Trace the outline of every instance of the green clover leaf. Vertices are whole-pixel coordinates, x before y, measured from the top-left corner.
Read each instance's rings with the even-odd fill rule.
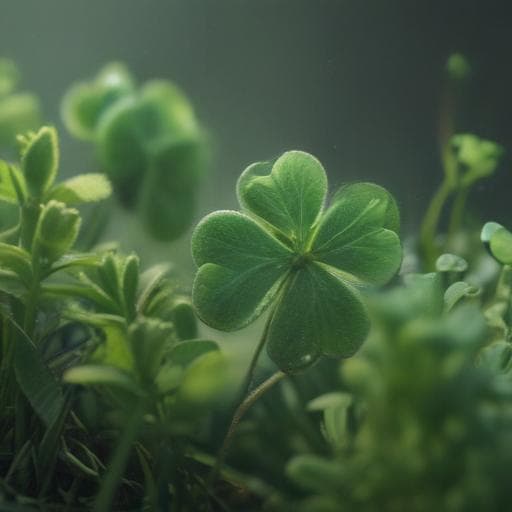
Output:
[[[221,330],[230,331],[240,329],[256,319],[272,304],[267,333],[267,351],[272,360],[283,370],[289,372],[299,370],[315,362],[322,354],[337,357],[349,357],[356,352],[368,334],[370,320],[358,289],[361,285],[383,284],[395,274],[401,262],[401,247],[398,235],[399,215],[396,203],[388,192],[373,183],[359,183],[343,187],[334,197],[329,208],[324,209],[327,187],[326,173],[318,160],[304,152],[292,151],[284,154],[273,163],[252,164],[240,177],[237,188],[238,198],[244,212],[218,211],[206,216],[195,229],[192,240],[193,257],[199,269],[194,282],[193,301],[199,316],[206,324]]]

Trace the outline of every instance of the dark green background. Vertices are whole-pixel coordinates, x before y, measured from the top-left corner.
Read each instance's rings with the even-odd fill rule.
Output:
[[[235,208],[234,180],[249,162],[270,158],[287,149],[304,149],[318,156],[326,167],[334,186],[351,180],[374,180],[391,189],[400,200],[405,225],[410,229],[419,218],[440,175],[437,145],[437,113],[445,60],[452,50],[463,51],[473,62],[474,74],[467,109],[459,129],[498,140],[511,152],[512,77],[511,2],[473,1],[249,0],[0,0],[0,54],[17,60],[24,74],[24,85],[41,94],[46,118],[61,127],[57,109],[64,90],[75,80],[93,75],[102,64],[113,59],[125,60],[141,81],[155,76],[173,79],[187,91],[212,138],[213,156],[210,176],[205,184],[199,216],[214,208]],[[510,225],[512,217],[509,213],[511,172],[508,159],[495,180],[479,187],[474,197],[488,218],[492,216]],[[63,137],[63,164],[69,173],[96,169],[89,147]]]

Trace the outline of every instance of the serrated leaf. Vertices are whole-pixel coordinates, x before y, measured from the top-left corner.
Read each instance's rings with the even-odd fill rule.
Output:
[[[89,173],[76,176],[58,184],[48,194],[48,200],[53,199],[60,201],[68,205],[78,205],[86,203],[102,201],[111,195],[112,189],[110,182],[105,175],[97,173]]]

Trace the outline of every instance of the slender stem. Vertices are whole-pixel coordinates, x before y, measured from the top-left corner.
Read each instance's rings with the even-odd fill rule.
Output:
[[[450,217],[448,233],[448,243],[452,240],[454,236],[462,225],[463,217],[468,196],[469,196],[470,187],[466,186],[459,189],[453,203],[453,205]]]
[[[261,337],[251,359],[250,363],[244,378],[242,386],[240,392],[240,401],[247,394],[249,390],[254,377],[254,373],[260,356],[267,339],[268,334],[273,315],[273,310],[269,316],[267,320]]]
[[[452,184],[445,178],[433,197],[425,214],[421,228],[420,237],[420,243],[423,255],[426,270],[433,269],[438,252],[435,239],[440,218],[443,208],[452,190]]]
[[[231,443],[238,426],[243,417],[255,402],[276,384],[287,375],[281,371],[277,371],[247,395],[247,396],[239,405],[234,414],[230,425],[217,456],[216,462],[208,478],[207,482],[208,486],[214,483],[221,469]]]
[[[131,449],[138,435],[144,419],[144,404],[140,400],[135,406],[126,423],[123,430],[119,441],[106,473],[101,487],[96,499],[94,510],[97,512],[108,512],[112,510],[112,503],[120,480],[127,464]]]

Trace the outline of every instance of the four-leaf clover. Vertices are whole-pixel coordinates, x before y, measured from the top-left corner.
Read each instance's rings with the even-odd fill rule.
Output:
[[[291,150],[273,162],[256,163],[247,168],[240,177],[237,186],[238,198],[243,211],[217,211],[205,217],[195,229],[192,241],[193,257],[199,268],[194,284],[193,301],[199,316],[207,324],[219,330],[230,331],[240,329],[255,320],[268,306],[272,305],[267,332],[267,351],[272,360],[284,371],[295,371],[310,365],[322,355],[349,357],[355,353],[368,334],[369,319],[358,289],[362,284],[382,284],[394,275],[401,263],[401,247],[398,235],[399,213],[392,196],[381,187],[368,183],[358,183],[342,187],[334,197],[329,208],[323,210],[327,192],[327,176],[319,161],[307,153]]]

